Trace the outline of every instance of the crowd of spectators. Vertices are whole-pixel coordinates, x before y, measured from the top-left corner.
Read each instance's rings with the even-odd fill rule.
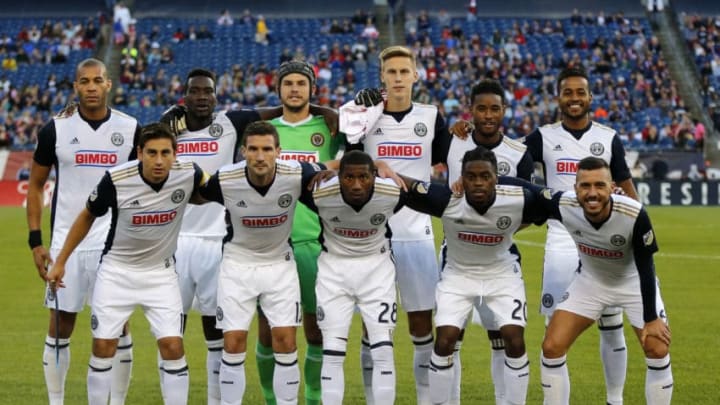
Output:
[[[680,14],[680,19],[688,45],[698,67],[701,79],[701,87],[703,91],[704,103],[708,108],[711,104],[713,109],[720,105],[720,16],[710,17],[704,17],[697,15]]]

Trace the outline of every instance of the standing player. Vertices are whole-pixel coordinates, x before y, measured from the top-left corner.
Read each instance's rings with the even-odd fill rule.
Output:
[[[468,137],[453,137],[450,144],[447,161],[449,183],[452,184],[461,178],[463,158],[466,152],[482,146],[492,151],[495,155],[497,163],[497,175],[517,177],[530,181],[533,171],[533,161],[524,144],[504,136],[501,130],[506,106],[505,91],[497,80],[484,79],[472,87],[470,95],[471,109],[474,129]],[[481,324],[486,330],[492,347],[491,369],[495,392],[496,404],[502,404],[504,394],[505,346],[499,330],[493,329],[494,319],[484,302],[479,312],[474,312],[474,321]],[[459,350],[464,336],[464,328],[457,340],[453,361],[455,374],[450,403],[460,404],[460,391],[461,369]],[[520,255],[514,243],[509,251],[517,256],[519,265]],[[445,257],[445,245],[440,256]]]
[[[397,309],[395,286],[395,267],[392,259],[388,230],[388,219],[403,205],[401,189],[390,180],[376,178],[374,165],[369,155],[358,151],[350,151],[341,158],[338,177],[330,180],[313,193],[312,201],[303,201],[312,209],[317,212],[322,222],[323,231],[322,236],[323,250],[318,258],[317,297],[317,319],[323,335],[322,388],[322,403],[326,405],[339,405],[343,403],[344,389],[343,365],[346,354],[348,335],[355,307],[359,308],[367,333],[373,363],[372,388],[368,401],[378,405],[393,404],[395,399],[395,374],[392,335],[396,323]]]
[[[315,75],[311,65],[305,62],[294,60],[282,64],[279,68],[277,87],[282,106],[282,116],[270,121],[277,129],[282,149],[280,159],[303,161],[311,163],[325,162],[335,158],[343,138],[338,136],[332,136],[323,116],[313,115],[310,110],[310,99],[315,90]],[[320,233],[320,225],[316,214],[300,203],[296,208],[291,236],[293,252],[297,265],[301,291],[303,329],[307,343],[307,348],[304,366],[305,400],[308,405],[320,404],[320,373],[322,361],[322,335],[317,325],[316,313],[315,284],[317,273],[317,261],[321,248],[318,238]],[[264,397],[268,404],[274,403],[273,382],[273,369],[275,364],[271,342],[270,328],[265,317],[260,311],[259,320],[259,338],[256,347],[257,364]]]
[[[576,338],[599,318],[603,310],[609,306],[618,306],[624,309],[645,352],[647,368],[645,390],[647,403],[652,405],[671,404],[673,380],[670,363],[669,348],[671,335],[665,319],[665,310],[658,290],[652,255],[658,250],[654,232],[647,213],[640,203],[630,198],[614,194],[610,167],[603,158],[587,157],[578,162],[574,190],[557,194],[548,205],[552,217],[562,222],[572,237],[579,252],[580,270],[568,288],[551,319],[542,346],[541,378],[546,404],[569,404],[570,388],[566,354]]]
[[[595,156],[608,162],[613,179],[629,197],[637,199],[637,194],[633,184],[621,141],[613,129],[591,121],[589,114],[592,98],[586,72],[576,68],[567,68],[560,73],[557,80],[558,103],[562,116],[560,122],[538,128],[526,138],[525,142],[535,162],[542,163],[547,187],[557,191],[572,190],[579,161],[588,156]],[[578,270],[578,254],[571,236],[559,221],[549,219],[544,262],[542,303],[541,310],[548,318],[552,315],[557,304]],[[626,371],[627,353],[623,331],[622,312],[616,308],[608,308],[598,320],[601,339],[600,349],[605,373],[607,396],[607,404],[621,404]]]
[[[280,153],[279,138],[275,127],[266,121],[250,124],[244,133],[242,151],[245,161],[224,167],[208,181],[208,186],[202,190],[204,198],[224,204],[229,213],[231,222],[230,235],[224,247],[218,290],[217,320],[224,333],[224,349],[220,371],[222,404],[241,404],[246,384],[244,368],[248,332],[258,301],[270,324],[275,365],[273,379],[273,385],[277,404],[296,404],[300,377],[297,363],[296,330],[302,316],[300,310],[300,290],[296,265],[289,240],[293,216],[298,200],[303,193],[311,195],[308,186],[319,168],[315,164],[276,161]]]
[[[90,231],[96,218],[112,212],[111,224],[97,277],[92,303],[91,327],[93,332],[93,347],[88,369],[87,384],[89,405],[106,404],[110,392],[112,360],[118,345],[117,338],[136,306],[142,306],[157,342],[162,359],[163,377],[161,381],[165,403],[175,405],[188,403],[189,374],[184,355],[182,335],[182,306],[173,257],[185,207],[206,179],[205,173],[196,164],[176,161],[176,140],[167,125],[158,123],[143,128],[137,150],[138,159],[108,170],[88,198],[86,206],[77,217],[47,278],[53,290],[64,287],[65,267],[69,256]]]
[[[340,111],[341,131],[344,122],[361,122],[360,131],[342,131],[347,134],[349,143],[347,149],[364,149],[374,160],[384,160],[396,172],[429,182],[432,165],[444,161],[447,154],[450,137],[442,117],[435,106],[412,102],[412,88],[418,77],[414,55],[408,48],[400,46],[390,46],[380,53],[382,83],[387,93],[387,102],[367,109],[348,103]],[[436,260],[433,234],[430,217],[405,208],[392,218],[390,225],[393,233],[392,248],[397,270],[397,280],[402,306],[407,311],[410,335],[414,345],[414,371],[418,404],[429,404],[428,367],[433,346],[432,325],[432,310],[435,306],[434,294],[439,275]],[[363,343],[361,356],[366,394],[371,390],[372,363],[367,342]]]
[[[454,197],[449,187],[433,185],[427,188],[425,183],[405,178],[409,190],[408,207],[442,218],[446,238],[446,246],[443,251],[445,262],[436,294],[437,307],[435,316],[436,342],[431,359],[430,376],[431,398],[433,404],[446,403],[450,400],[455,366],[453,352],[468,316],[474,308],[480,312],[485,328],[499,332],[505,351],[501,373],[499,377],[503,379],[502,404],[525,404],[529,378],[529,365],[523,335],[527,319],[525,290],[517,251],[514,247],[513,234],[525,224],[544,220],[541,209],[537,208],[537,194],[517,186],[497,185],[497,161],[493,153],[481,145],[463,155],[461,179],[465,195]]]
[[[68,234],[72,221],[82,209],[84,199],[107,169],[127,161],[129,155],[134,152],[132,148],[139,129],[136,119],[108,107],[107,98],[112,85],[103,62],[95,59],[86,59],[78,64],[73,85],[79,101],[77,109],[65,111],[51,120],[38,134],[38,143],[33,159],[27,199],[27,220],[29,228],[29,242],[39,275],[45,282],[48,267],[57,256]],[[110,225],[109,215],[96,220],[89,234],[68,261],[68,272],[65,282],[66,288],[53,294],[48,289],[45,304],[50,310],[50,322],[43,355],[43,366],[50,405],[62,404],[64,400],[64,387],[70,361],[70,340],[78,312],[82,310],[86,299],[91,293],[105,238]],[[124,404],[132,367],[132,339],[130,333],[124,333],[120,338],[118,349],[114,364],[111,405]],[[50,253],[43,246],[41,234],[41,221],[43,202],[43,188],[53,165],[57,170],[57,178],[52,208],[52,232]]]

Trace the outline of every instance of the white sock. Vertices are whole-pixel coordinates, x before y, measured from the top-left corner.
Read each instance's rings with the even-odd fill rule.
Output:
[[[422,337],[410,336],[414,346],[414,353],[413,362],[417,396],[417,405],[424,405],[430,403],[430,397],[429,378],[428,373],[430,365],[430,360],[433,350],[433,338],[432,333]]]
[[[529,361],[526,353],[517,358],[506,357],[505,361],[504,380],[504,385],[506,390],[505,395],[505,403],[509,405],[521,405],[526,403],[529,378]]]
[[[344,376],[343,365],[345,357],[345,352],[336,351],[324,349],[321,372],[321,385],[322,401],[323,405],[342,405],[344,393]]]
[[[49,402],[50,405],[62,405],[64,400],[64,386],[70,362],[70,348],[69,350],[70,339],[58,339],[59,353],[59,358],[56,354],[55,337],[47,336],[45,342],[43,354],[43,366]]]
[[[543,388],[544,396],[544,404],[553,405],[566,405],[569,403],[570,391],[570,386],[569,375],[565,356],[553,359],[548,359],[541,355],[541,384]]]
[[[374,365],[372,379],[372,393],[375,405],[391,405],[395,403],[396,387],[396,375],[394,363],[393,348],[392,342],[387,341],[376,344],[371,350],[372,358]]]
[[[605,313],[598,322],[600,332],[600,349],[606,385],[606,399],[608,404],[619,405],[623,403],[623,390],[626,377],[627,363],[627,354],[626,343],[623,328],[623,317],[622,312],[608,316]]]
[[[163,391],[165,394],[165,405],[186,405],[188,400],[189,384],[189,372],[185,357],[184,356],[176,360],[163,360],[163,370],[165,375],[163,377]]]
[[[505,380],[504,376],[506,355],[505,357],[505,346],[502,338],[499,338],[491,340],[491,372],[495,393],[496,404],[502,404],[505,397]]]
[[[112,372],[113,358],[101,358],[91,355],[89,362],[87,377],[87,387],[88,401],[89,405],[106,405],[110,394],[112,379]]]
[[[660,359],[654,359],[646,358],[647,369],[645,389],[646,399],[648,405],[665,405],[671,403],[673,388],[673,379],[669,354]]]
[[[222,354],[222,350],[224,342],[222,338],[217,340],[207,341],[206,342],[208,350],[206,358],[207,383],[207,405],[220,405],[220,391],[219,376]]]
[[[165,395],[163,382],[164,376],[163,365],[163,361],[160,353],[158,349],[156,354],[157,366],[159,378],[159,381],[161,389],[161,395],[163,399],[163,404],[165,401]]]
[[[443,404],[449,401],[454,372],[453,367],[453,355],[445,356],[438,355],[433,351],[431,354],[429,376],[429,391],[430,399],[432,404]]]
[[[221,404],[226,405],[230,405],[241,404],[245,390],[246,382],[244,363],[245,361],[246,353],[228,353],[222,350],[222,359],[219,376],[221,399]]]
[[[367,405],[374,405],[374,401],[372,389],[373,362],[369,342],[364,336],[361,341],[360,362],[362,369],[362,376],[366,402]]]
[[[112,377],[112,381],[110,397],[110,405],[124,405],[129,388],[133,364],[132,336],[129,333],[119,338],[117,350],[113,360]]]
[[[452,384],[449,405],[459,405],[461,397],[461,383],[462,377],[461,354],[462,340],[458,340],[455,344],[453,355],[453,379]]]
[[[277,405],[288,405],[297,404],[298,400],[298,393],[300,381],[300,374],[298,364],[297,350],[291,353],[274,353],[275,363],[273,378],[273,387]]]

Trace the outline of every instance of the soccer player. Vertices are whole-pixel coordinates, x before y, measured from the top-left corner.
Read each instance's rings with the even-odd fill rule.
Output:
[[[27,207],[27,219],[29,230],[29,243],[38,272],[43,281],[47,281],[47,269],[60,251],[73,220],[82,211],[83,201],[107,169],[127,161],[133,150],[139,127],[135,119],[116,110],[108,108],[108,94],[112,86],[105,65],[97,59],[86,59],[78,64],[73,85],[78,98],[78,105],[54,117],[38,134],[38,143],[34,154],[28,190]],[[58,405],[64,402],[64,387],[70,361],[70,339],[78,314],[91,294],[106,235],[110,226],[110,216],[104,216],[96,221],[88,236],[69,259],[67,266],[66,288],[54,293],[47,289],[45,304],[50,310],[50,321],[43,354],[43,366],[50,405]],[[126,329],[121,337],[114,363],[111,405],[123,404],[127,393],[132,365],[132,337]],[[57,178],[51,214],[52,232],[50,252],[43,246],[41,231],[43,199],[43,188],[54,165],[57,172]]]
[[[597,157],[587,157],[578,162],[574,190],[555,195],[548,207],[551,216],[562,223],[570,234],[579,252],[580,262],[579,271],[558,304],[548,326],[542,346],[541,380],[546,404],[568,404],[570,399],[570,385],[566,357],[569,348],[579,335],[600,318],[602,311],[609,306],[620,306],[627,315],[644,350],[647,367],[645,390],[647,403],[652,405],[667,404],[671,402],[673,381],[670,363],[669,349],[671,334],[666,322],[664,308],[657,284],[652,256],[658,250],[655,235],[647,213],[640,203],[630,198],[612,193],[614,187],[610,167],[604,159]]]
[[[470,95],[470,108],[473,118],[472,130],[470,136],[462,137],[456,136],[451,139],[447,161],[449,184],[461,179],[463,158],[465,153],[474,149],[478,146],[483,146],[494,153],[497,161],[497,175],[517,177],[529,181],[534,171],[532,158],[524,144],[504,136],[501,130],[506,106],[505,91],[496,79],[483,79],[472,87]],[[495,390],[496,404],[502,404],[504,394],[505,346],[499,330],[494,329],[494,320],[491,312],[483,302],[479,312],[473,311],[473,321],[480,324],[486,329],[491,345],[491,372]],[[460,404],[460,391],[461,369],[459,350],[463,340],[464,328],[457,339],[453,361],[454,379],[450,402],[452,404]],[[516,255],[520,265],[520,255],[514,243],[511,247],[511,252]],[[445,245],[440,256],[445,257]]]
[[[402,205],[402,190],[391,180],[376,178],[373,160],[368,154],[358,151],[350,151],[341,158],[338,176],[321,185],[314,193],[311,201],[303,201],[312,209],[317,212],[322,222],[322,239],[323,249],[319,257],[316,290],[318,323],[323,335],[322,386],[322,403],[326,405],[339,405],[343,403],[344,389],[343,365],[346,353],[348,335],[355,307],[359,309],[366,329],[373,363],[372,390],[368,400],[377,405],[393,404],[395,397],[395,374],[392,335],[396,323],[397,309],[395,286],[395,268],[391,255],[387,221]]]
[[[429,182],[432,164],[444,162],[447,155],[450,138],[444,120],[435,106],[412,102],[412,88],[418,79],[415,56],[407,47],[392,46],[383,50],[379,56],[381,63],[381,80],[387,95],[386,102],[367,108],[348,103],[340,110],[340,124],[342,132],[343,122],[360,122],[359,131],[344,130],[348,138],[347,150],[362,149],[374,159],[384,161],[396,172]],[[392,248],[397,270],[397,280],[402,306],[407,311],[409,330],[414,346],[413,369],[416,383],[417,403],[422,405],[430,403],[428,379],[428,367],[433,346],[432,323],[432,311],[435,306],[434,294],[439,275],[435,253],[433,232],[429,216],[404,208],[389,221],[392,232]],[[362,345],[361,359],[366,396],[370,398],[372,369],[373,365],[367,340]]]
[[[300,306],[300,289],[293,250],[289,241],[293,217],[298,200],[303,193],[310,194],[308,186],[321,167],[314,164],[292,161],[276,161],[280,154],[279,136],[274,126],[267,122],[256,122],[247,127],[243,137],[242,153],[245,161],[226,166],[212,176],[202,194],[207,199],[223,204],[229,213],[231,223],[230,234],[224,246],[218,289],[217,321],[224,333],[224,348],[220,373],[222,404],[241,404],[246,382],[244,368],[248,332],[258,301],[270,324],[275,366],[272,381],[277,404],[296,404],[300,377],[297,361],[296,328],[302,317]]]
[[[282,64],[278,70],[277,90],[282,104],[282,116],[269,121],[277,128],[281,146],[280,159],[313,163],[330,161],[336,157],[340,146],[345,141],[343,136],[332,136],[324,117],[312,114],[310,110],[310,100],[315,91],[316,78],[312,66],[303,61],[293,60]],[[316,214],[300,203],[295,211],[291,236],[293,252],[300,281],[303,329],[307,343],[307,349],[304,364],[305,403],[309,405],[320,404],[320,374],[322,358],[322,334],[317,325],[316,313],[315,284],[317,273],[317,261],[321,248],[318,238],[320,233],[320,225]],[[273,385],[273,370],[275,363],[271,342],[270,328],[265,317],[260,310],[259,321],[259,336],[256,348],[257,365],[264,396],[267,403],[272,405],[274,400]]]
[[[159,123],[143,127],[137,149],[137,159],[108,170],[88,197],[86,206],[77,217],[47,278],[53,290],[64,287],[65,268],[69,257],[74,250],[89,233],[96,218],[112,212],[111,225],[98,271],[92,302],[91,326],[93,335],[92,354],[89,363],[87,378],[88,401],[90,405],[106,404],[110,393],[112,360],[118,345],[117,338],[136,306],[142,306],[157,342],[162,359],[163,377],[161,381],[165,404],[187,404],[189,384],[189,374],[184,355],[182,335],[182,305],[173,256],[185,207],[206,179],[205,173],[194,163],[176,161],[176,139],[165,124]]]
[[[572,190],[578,162],[588,156],[595,156],[608,162],[613,181],[630,197],[637,200],[637,194],[633,184],[621,141],[613,129],[592,121],[589,115],[592,99],[586,72],[577,68],[568,68],[560,72],[557,81],[558,105],[562,115],[560,122],[542,126],[526,137],[525,142],[535,162],[542,163],[546,186],[556,191]],[[543,273],[543,287],[541,311],[546,317],[551,317],[557,304],[578,270],[578,254],[571,237],[560,222],[550,218],[548,224]],[[626,371],[627,353],[623,329],[622,312],[616,308],[607,308],[598,320],[601,340],[600,349],[605,373],[607,400],[609,404],[621,404]]]
[[[465,196],[454,196],[449,187],[433,185],[428,188],[425,183],[408,178],[404,179],[409,189],[408,206],[412,208],[441,218],[446,236],[446,245],[443,251],[444,264],[436,294],[437,307],[435,315],[436,341],[430,364],[430,389],[432,404],[446,403],[450,400],[455,366],[453,352],[466,321],[474,307],[483,317],[484,326],[490,330],[499,331],[505,349],[504,368],[500,377],[503,381],[502,404],[525,404],[529,378],[529,365],[523,336],[527,318],[527,305],[518,254],[513,242],[513,235],[524,224],[545,221],[543,211],[537,202],[538,194],[514,185],[497,185],[498,164],[494,153],[481,145],[463,155],[461,180]]]

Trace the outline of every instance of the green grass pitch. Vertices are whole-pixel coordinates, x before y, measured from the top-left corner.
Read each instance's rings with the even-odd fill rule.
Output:
[[[673,334],[671,353],[675,385],[673,403],[678,404],[720,404],[718,381],[720,357],[717,309],[720,305],[720,296],[717,292],[720,279],[720,210],[716,207],[650,207],[649,211],[656,230],[660,251],[656,256],[656,266]],[[24,209],[1,207],[0,212],[0,271],[3,283],[0,304],[2,315],[0,334],[0,404],[47,404],[41,358],[44,337],[47,331],[48,315],[42,306],[43,286],[33,267],[31,256],[26,244],[27,236]],[[544,234],[544,228],[534,227],[520,232],[516,238],[522,253],[529,306],[529,323],[526,332],[526,340],[531,366],[531,379],[528,394],[528,404],[542,404],[539,364],[540,346],[543,334],[543,319],[538,313]],[[575,344],[568,356],[572,387],[572,404],[604,404],[604,385],[599,356],[597,328],[590,328]],[[132,320],[135,362],[127,404],[161,404],[156,366],[156,349],[146,321],[138,309]],[[462,353],[463,379],[463,404],[493,404],[489,369],[489,345],[483,330],[474,325],[467,333]],[[80,314],[72,342],[72,359],[66,387],[66,404],[86,403],[86,372],[91,342],[87,310]],[[198,314],[191,314],[185,344],[191,375],[190,404],[205,403],[205,349]],[[395,336],[395,355],[397,371],[397,404],[414,404],[414,383],[411,370],[412,350],[405,317],[400,314]],[[644,404],[645,366],[639,344],[626,323],[629,354],[628,376],[625,391],[625,404]],[[359,367],[359,321],[355,319],[346,361],[346,404],[364,404]],[[248,377],[245,404],[261,404],[253,350],[249,350],[246,370]],[[250,336],[250,343],[255,341],[254,329]],[[302,358],[305,344],[299,343]],[[298,341],[304,340],[299,330]]]

